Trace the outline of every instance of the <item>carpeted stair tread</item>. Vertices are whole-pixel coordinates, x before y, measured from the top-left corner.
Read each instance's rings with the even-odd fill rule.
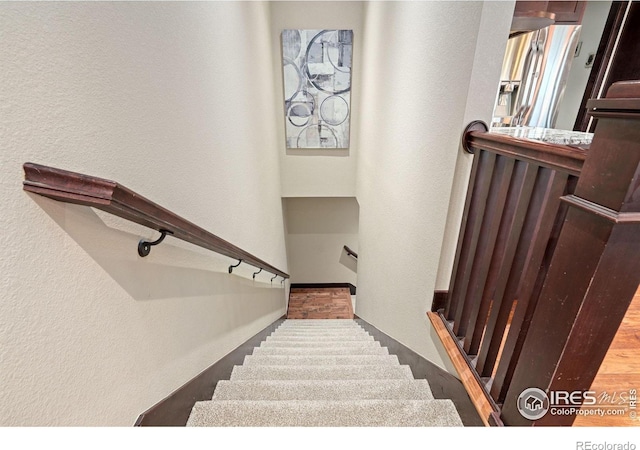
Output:
[[[396,366],[390,365],[374,365],[370,366],[348,365],[337,365],[328,367],[314,366],[234,366],[230,380],[308,380],[347,379],[414,379],[409,366],[403,365]]]
[[[365,334],[359,334],[355,335],[348,335],[338,336],[334,335],[324,336],[287,336],[273,335],[266,337],[266,342],[275,341],[288,341],[311,342],[317,342],[334,341],[338,342],[355,341],[372,341],[374,340],[373,336]]]
[[[288,347],[309,348],[332,347],[357,347],[361,346],[368,347],[382,347],[378,341],[344,341],[346,342],[338,341],[324,341],[320,342],[316,341],[289,341],[287,340],[281,341],[275,340],[277,341],[263,341],[259,347]]]
[[[308,339],[312,338],[319,339],[338,339],[361,338],[367,338],[368,341],[372,336],[366,333],[360,332],[338,333],[340,334],[332,333],[321,333],[291,332],[287,332],[277,333],[277,332],[266,337],[271,338],[279,337],[277,338],[304,338]]]
[[[328,325],[340,325],[359,326],[353,319],[288,319],[281,324],[281,326],[296,325],[302,325],[306,324],[323,326]]]
[[[461,421],[451,400],[362,400],[328,401],[228,401],[196,402],[188,421],[187,426],[212,426],[227,427],[232,426],[255,427],[315,426],[330,427],[359,426],[381,427],[462,426]]]
[[[229,380],[222,380],[217,383],[211,401],[196,402],[186,426],[209,426],[222,427],[303,426],[342,427],[349,426],[372,427],[463,426],[452,400],[435,400],[427,380],[414,378],[409,366],[400,364],[397,356],[392,354],[352,319],[297,319],[286,320],[249,355],[245,357],[243,364],[234,366]]]
[[[333,347],[257,347],[253,349],[253,355],[337,355],[389,355],[389,351],[386,347],[374,346],[335,346]]]
[[[330,328],[336,328],[340,327],[347,328],[362,328],[360,325],[353,321],[348,320],[340,322],[326,322],[315,320],[292,320],[290,321],[284,322],[277,327],[280,329],[290,327],[307,327]]]
[[[349,323],[334,323],[326,324],[304,323],[300,323],[293,325],[283,324],[278,327],[277,330],[294,329],[311,329],[315,328],[319,330],[319,329],[332,330],[340,330],[338,329],[351,330],[362,329],[362,327],[355,323],[347,324]]]
[[[306,323],[294,324],[284,323],[278,327],[277,330],[292,329],[315,329],[319,330],[323,329],[330,330],[336,330],[363,329],[361,326],[355,323],[347,324],[341,324],[337,323],[331,324],[319,324]]]
[[[288,400],[376,400],[429,400],[434,398],[429,385],[426,379],[412,380],[395,380],[245,380],[236,381],[222,380],[217,383],[213,397],[213,401],[222,400],[271,400],[275,401]]]
[[[328,336],[361,335],[369,335],[363,330],[348,329],[330,330],[322,329],[318,329],[314,328],[310,330],[281,330],[281,329],[274,331],[271,335],[280,335],[303,336]]]
[[[288,326],[290,327],[281,326],[275,329],[274,332],[278,333],[286,331],[293,332],[303,332],[303,331],[316,333],[323,331],[331,331],[337,333],[352,331],[360,331],[366,333],[366,330],[358,325],[355,325],[351,327],[340,325],[330,326],[324,327],[309,325],[302,325],[298,326]]]
[[[396,355],[379,356],[373,355],[368,355],[314,356],[310,355],[300,356],[278,355],[263,356],[251,355],[246,355],[242,366],[273,365],[283,365],[306,366],[311,365],[315,366],[322,365],[328,366],[343,365],[399,365],[399,361]]]

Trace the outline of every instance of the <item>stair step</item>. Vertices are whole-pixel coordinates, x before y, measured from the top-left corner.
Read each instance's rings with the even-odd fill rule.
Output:
[[[306,332],[298,333],[288,333],[290,332],[280,333],[276,332],[267,337],[292,338],[299,338],[316,339],[320,340],[329,338],[334,339],[342,339],[349,340],[352,338],[365,338],[368,340],[370,340],[371,335],[363,332],[356,332],[333,334],[335,333],[304,333]]]
[[[310,331],[314,330],[321,331],[341,331],[339,330],[366,331],[361,327],[355,324],[350,326],[342,325],[319,326],[311,325],[283,325],[277,328],[276,331]]]
[[[324,427],[367,426],[374,427],[463,426],[452,400],[435,400],[427,380],[414,378],[409,366],[400,364],[397,356],[392,354],[352,319],[297,319],[285,321],[244,359],[243,365],[234,366],[229,380],[221,380],[216,385],[212,400],[196,402],[186,426],[249,427],[320,426]]]
[[[278,329],[270,335],[302,335],[313,336],[336,335],[338,336],[347,335],[368,334],[364,329],[358,329],[342,328],[331,330],[315,327],[306,327],[303,329],[299,329],[298,327],[294,327],[294,329]]]
[[[287,325],[283,324],[276,329],[276,331],[285,331],[283,330],[292,331],[309,331],[313,330],[322,331],[329,331],[352,330],[364,331],[364,329],[358,325],[355,324],[351,325]]]
[[[349,335],[336,336],[332,335],[328,336],[281,336],[277,334],[266,337],[265,342],[278,341],[285,341],[308,342],[326,342],[333,341],[337,342],[356,341],[372,341],[374,340],[373,336],[367,334]]]
[[[327,367],[318,366],[277,366],[234,366],[230,379],[231,380],[306,380],[373,379],[414,379],[409,366],[403,365],[396,366],[386,365],[373,365],[369,366],[347,365]]]
[[[363,400],[367,399],[392,400],[431,400],[433,396],[427,380],[420,379],[418,380],[326,380],[318,381],[296,380],[256,380],[234,381],[222,380],[217,383],[212,400],[270,400],[274,401],[291,400]]]
[[[319,426],[330,427],[363,426],[377,427],[462,426],[453,403],[449,400],[358,400],[336,401],[250,401],[220,401],[196,402],[186,426],[211,426],[224,427],[233,426],[252,427]]]
[[[379,356],[373,355],[314,356],[298,356],[276,355],[263,356],[255,355],[246,355],[242,366],[273,365],[315,366],[322,365],[330,366],[345,365],[399,365],[399,361],[396,355]]]
[[[389,351],[386,347],[354,346],[345,347],[342,346],[338,347],[256,347],[253,351],[253,355],[334,355],[389,355]]]
[[[287,319],[279,326],[345,326],[360,326],[352,319]]]
[[[299,341],[263,341],[259,347],[289,347],[293,348],[296,347],[300,348],[329,347],[380,347],[380,343],[377,341],[331,341],[320,342],[314,341],[303,342]]]

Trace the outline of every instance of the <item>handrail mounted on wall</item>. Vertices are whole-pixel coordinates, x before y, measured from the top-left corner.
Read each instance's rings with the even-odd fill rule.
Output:
[[[23,167],[25,172],[24,190],[60,201],[93,207],[158,231],[163,235],[155,242],[141,241],[138,249],[140,256],[146,256],[150,250],[150,246],[159,244],[167,234],[174,237],[264,270],[287,279],[289,275],[264,261],[198,226],[114,181],[32,163],[25,163]]]
[[[356,259],[358,259],[358,254],[352,250],[346,245],[343,246],[345,247],[343,247],[347,254],[348,255],[353,257]]]

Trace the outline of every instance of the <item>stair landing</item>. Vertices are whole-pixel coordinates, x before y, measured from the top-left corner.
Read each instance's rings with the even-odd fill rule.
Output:
[[[287,319],[354,319],[354,314],[349,288],[344,288],[332,287],[330,288],[292,288],[290,292]]]

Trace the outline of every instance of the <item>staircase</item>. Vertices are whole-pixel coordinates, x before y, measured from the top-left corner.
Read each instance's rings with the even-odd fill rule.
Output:
[[[196,402],[186,426],[239,427],[322,426],[328,427],[371,426],[411,427],[424,426],[462,426],[462,422],[451,400],[434,399],[427,380],[414,378],[408,366],[400,365],[397,356],[393,355],[353,320],[334,319],[330,320],[286,320],[249,355],[245,357],[243,366],[234,366],[230,379],[218,382],[211,401]]]

